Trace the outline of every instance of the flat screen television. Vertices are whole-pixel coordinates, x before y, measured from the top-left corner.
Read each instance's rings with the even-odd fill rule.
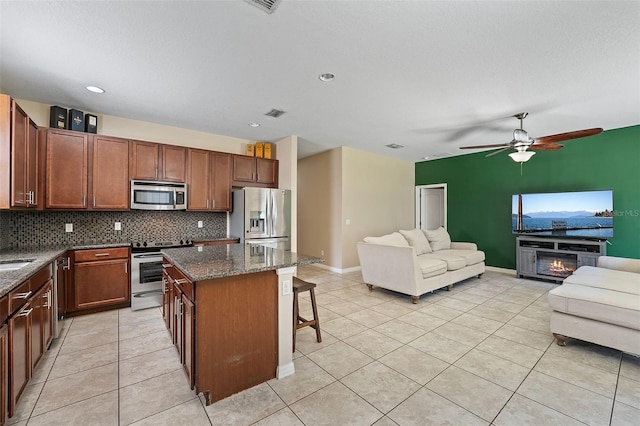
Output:
[[[517,194],[512,196],[512,232],[517,234],[594,239],[607,239],[613,237],[613,221],[614,217],[613,202],[613,191],[609,190],[591,191],[529,194]]]

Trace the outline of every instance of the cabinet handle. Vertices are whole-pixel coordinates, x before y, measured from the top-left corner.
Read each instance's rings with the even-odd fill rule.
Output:
[[[64,262],[63,270],[70,270],[70,257],[67,257],[66,260],[65,264]]]
[[[186,279],[176,279],[173,281],[177,284],[183,284],[189,281]]]
[[[128,263],[126,263],[124,264],[125,268],[125,274],[128,274]]]
[[[172,267],[172,265],[171,264],[167,264],[163,263],[162,266],[165,269]]]
[[[93,199],[93,207],[97,206],[96,205],[96,198],[94,194]]]
[[[98,253],[94,255],[96,256],[94,257],[101,257],[108,256],[111,254],[107,253]]]
[[[50,309],[52,308],[52,290],[49,290],[47,296],[47,308]]]
[[[155,177],[157,180],[158,176],[158,169],[156,166],[155,171]]]
[[[209,201],[207,198],[206,203],[206,207],[208,210],[209,206]]]
[[[215,209],[216,207],[216,201],[217,200],[213,199],[212,208]]]
[[[33,308],[29,308],[28,310],[24,310],[17,315],[19,316],[26,316],[30,315],[33,310]]]
[[[86,195],[83,195],[83,206],[86,206]]]
[[[27,291],[29,292],[19,293],[16,294],[12,297],[15,299],[28,299],[32,293],[32,291]]]

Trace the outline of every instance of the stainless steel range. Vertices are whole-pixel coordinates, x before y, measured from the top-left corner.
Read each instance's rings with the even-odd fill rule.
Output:
[[[131,289],[132,293],[131,302],[131,310],[137,310],[162,306],[163,291],[162,276],[162,255],[160,251],[162,248],[181,247],[186,247],[194,245],[191,240],[186,239],[177,241],[148,241],[144,240],[140,241],[132,242],[131,259]]]

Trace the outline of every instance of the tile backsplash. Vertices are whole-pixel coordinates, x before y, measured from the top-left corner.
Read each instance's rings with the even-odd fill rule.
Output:
[[[126,242],[146,239],[153,240],[169,240],[192,239],[222,236],[227,234],[227,213],[173,211],[169,212],[132,210],[123,212],[27,211],[0,211],[0,248],[16,248],[49,245],[78,245],[96,243]],[[73,232],[65,232],[65,226],[69,223],[73,224]],[[121,231],[114,230],[115,222],[121,222]],[[199,221],[203,222],[203,228],[197,227]]]

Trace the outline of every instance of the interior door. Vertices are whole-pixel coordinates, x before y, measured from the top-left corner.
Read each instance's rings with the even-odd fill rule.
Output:
[[[416,188],[416,228],[425,229],[435,229],[439,227],[446,227],[446,184],[429,185]]]

